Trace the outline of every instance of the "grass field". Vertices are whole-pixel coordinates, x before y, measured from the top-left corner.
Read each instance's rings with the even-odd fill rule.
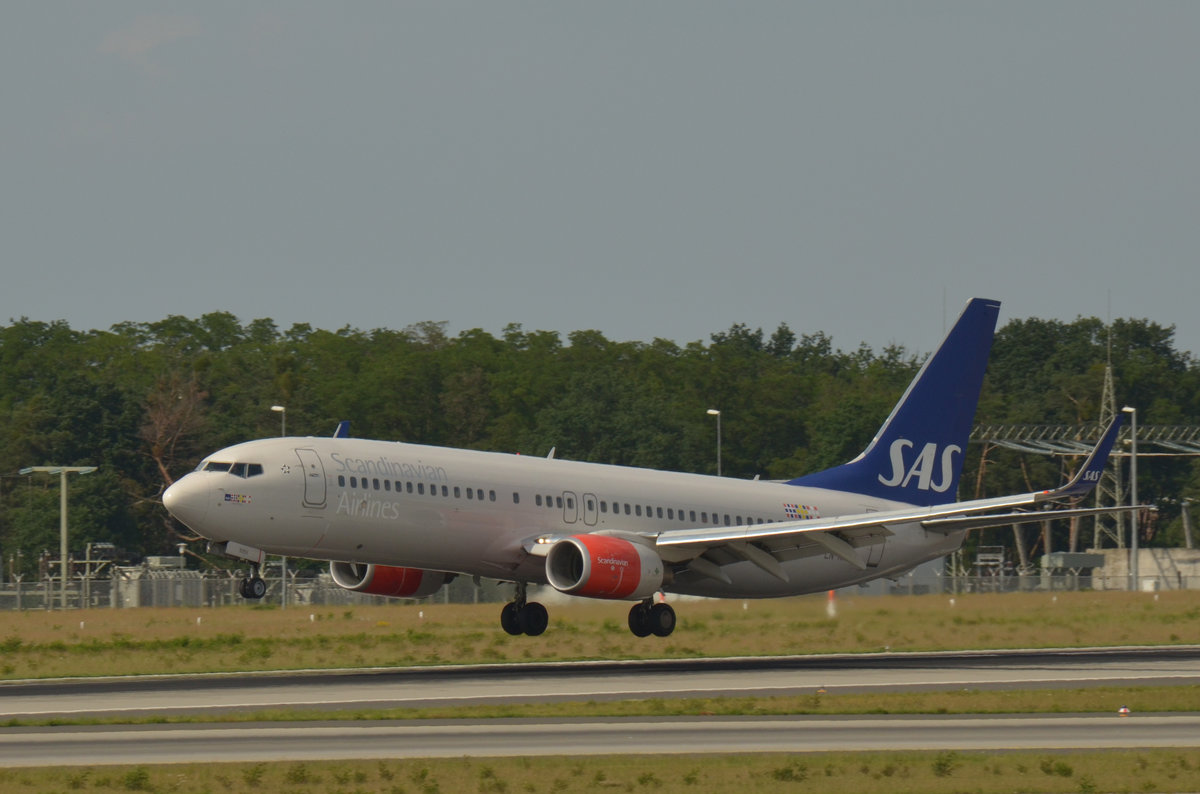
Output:
[[[498,628],[498,606],[430,605],[308,609],[298,608],[149,609],[0,613],[0,671],[5,679],[191,672],[503,662],[1078,646],[1193,644],[1200,632],[1200,596],[1174,592],[1155,594],[1114,592],[850,598],[839,601],[835,618],[827,614],[825,597],[743,602],[689,601],[676,603],[680,624],[671,638],[638,640],[625,629],[626,605],[585,602],[553,607],[550,629],[539,638],[509,637]],[[777,791],[885,793],[1000,792],[1200,791],[1200,750],[1077,753],[850,753],[494,759],[181,765],[0,770],[2,792],[93,791],[218,792],[306,791],[354,794],[439,794],[443,792],[632,792]],[[959,692],[524,705],[489,711],[483,707],[406,715],[474,720],[539,714],[545,710],[584,715],[868,713],[1057,712],[1110,710],[1119,702],[1139,711],[1200,710],[1200,687],[1108,688],[1030,692]],[[240,715],[242,719],[397,718],[395,712]]]
[[[808,794],[902,794],[919,791],[923,794],[1039,792],[1157,792],[1200,791],[1200,751],[1149,750],[1133,751],[1021,753],[975,753],[935,752],[776,754],[725,756],[609,756],[574,758],[475,758],[396,761],[299,762],[4,770],[0,768],[0,789],[7,794],[79,790],[243,794],[284,791],[330,794],[456,794],[460,792],[499,794],[579,792],[636,792],[675,793],[793,791]]]
[[[825,596],[762,601],[684,601],[676,604],[680,622],[672,637],[637,639],[626,629],[626,604],[582,601],[552,608],[550,628],[541,637],[510,637],[499,628],[499,605],[404,604],[346,608],[279,608],[253,607],[4,612],[0,614],[0,679],[378,666],[823,653],[1086,646],[1191,644],[1200,641],[1200,595],[1184,591],[1155,594],[1116,592],[993,594],[846,598],[838,601],[836,617],[828,617]]]

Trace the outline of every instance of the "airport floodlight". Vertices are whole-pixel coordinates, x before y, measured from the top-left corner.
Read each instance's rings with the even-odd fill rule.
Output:
[[[1138,503],[1137,472],[1137,415],[1136,408],[1129,406],[1124,406],[1121,411],[1131,416],[1130,439],[1131,443],[1130,456],[1131,504],[1136,507]],[[1130,569],[1134,590],[1140,589],[1138,557],[1138,538],[1140,511],[1136,510],[1131,514],[1132,529],[1131,534],[1130,553],[1131,557]]]
[[[717,477],[722,476],[721,453],[721,411],[715,408],[711,408],[706,411],[707,415],[715,416],[717,421]]]
[[[68,518],[67,477],[68,473],[87,474],[96,471],[98,467],[92,466],[36,466],[19,469],[19,474],[26,475],[38,472],[60,475],[60,552],[61,574],[61,609],[65,611],[67,607],[68,555]]]
[[[286,437],[286,406],[280,405],[272,405],[269,409],[273,412],[277,412],[281,414],[281,437]]]

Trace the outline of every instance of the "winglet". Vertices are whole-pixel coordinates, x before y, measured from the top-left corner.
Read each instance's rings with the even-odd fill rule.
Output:
[[[350,437],[349,431],[350,427],[350,420],[341,420],[338,424],[333,435],[334,438],[346,438]]]
[[[1036,501],[1041,502],[1085,495],[1093,490],[1099,482],[1122,424],[1122,414],[1117,414],[1114,418],[1073,479],[1061,487],[1038,495]]]

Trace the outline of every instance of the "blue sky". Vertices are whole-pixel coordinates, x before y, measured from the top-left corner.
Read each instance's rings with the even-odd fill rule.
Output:
[[[1200,4],[1080,2],[554,2],[115,2],[6,4],[0,31],[0,239],[4,260],[0,318],[64,319],[82,329],[217,311],[319,327],[400,328],[426,319],[498,333],[508,322],[545,330],[599,329],[613,339],[693,341],[734,324],[830,333],[839,348],[896,343],[929,352],[968,297],[1001,299],[1001,323],[1013,318],[1137,317],[1177,327],[1176,347],[1200,354],[1200,156],[1200,46]]]

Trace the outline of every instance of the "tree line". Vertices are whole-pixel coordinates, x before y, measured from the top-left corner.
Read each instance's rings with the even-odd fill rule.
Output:
[[[735,477],[786,478],[848,461],[866,445],[925,358],[900,346],[840,350],[824,332],[797,335],[783,323],[770,335],[741,323],[692,343],[613,341],[593,329],[562,334],[508,325],[499,336],[475,328],[450,336],[445,323],[421,322],[400,330],[318,329],[302,323],[283,330],[267,318],[243,323],[230,313],[216,312],[193,319],[180,316],[89,331],[73,330],[66,322],[13,321],[0,328],[0,544],[4,572],[35,573],[39,553],[58,546],[58,478],[44,475],[19,476],[19,468],[40,465],[98,466],[97,472],[70,480],[71,548],[77,557],[87,542],[110,542],[136,556],[172,553],[188,532],[169,518],[160,504],[163,489],[220,446],[280,433],[282,415],[269,407],[284,405],[288,435],[329,435],[346,418],[356,436],[538,455],[554,450],[562,458],[706,473],[716,472],[716,426],[708,408],[721,410],[723,474]],[[977,418],[978,423],[1072,424],[1098,422],[1105,364],[1111,352],[1118,405],[1134,405],[1141,424],[1200,424],[1200,362],[1174,345],[1173,330],[1148,320],[1013,320],[997,331]],[[1200,496],[1200,467],[1194,458],[1149,458],[1139,464],[1139,497],[1163,507],[1144,530],[1144,544],[1180,545],[1179,498]],[[963,499],[1056,485],[1073,462],[1000,450],[989,451],[985,477],[977,477],[981,450],[971,446],[962,483]],[[1011,534],[991,529],[985,543],[1011,545]]]

